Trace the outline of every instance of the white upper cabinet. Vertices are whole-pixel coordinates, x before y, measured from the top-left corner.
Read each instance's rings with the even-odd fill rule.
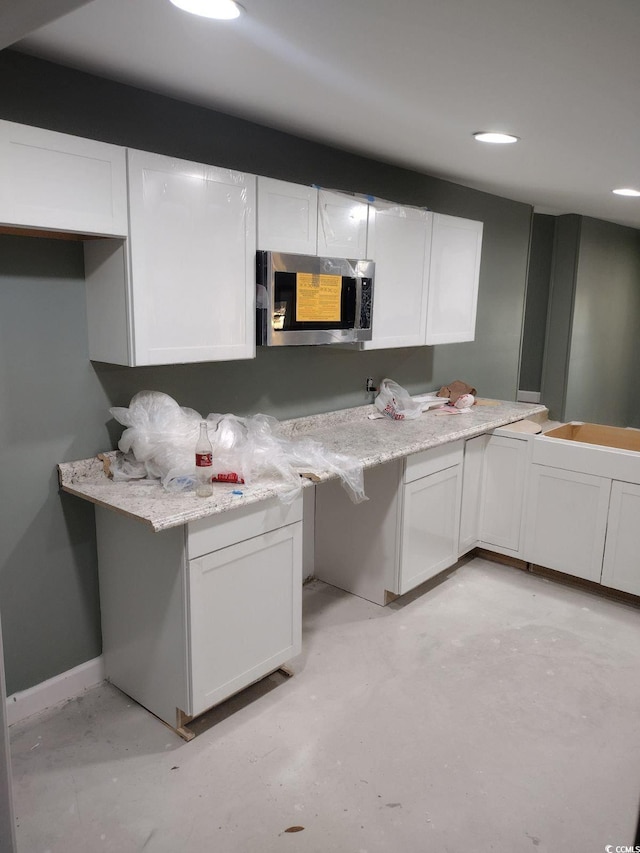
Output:
[[[320,189],[318,196],[318,255],[322,256],[361,259],[369,257],[367,250],[367,236],[370,206],[366,203],[348,195]]]
[[[367,255],[375,261],[373,332],[372,340],[362,344],[362,349],[375,349],[424,345],[426,337],[427,305],[432,213],[419,209],[375,202],[369,222]]]
[[[429,212],[418,208],[407,207],[376,201],[370,206],[367,254],[376,263],[374,293],[373,336],[371,341],[361,344],[362,349],[370,349],[452,343],[474,339],[483,223]]]
[[[0,224],[20,227],[123,237],[127,235],[126,172],[125,149],[104,143],[0,120]]]
[[[369,258],[375,261],[373,340],[358,345],[360,349],[376,349],[460,342],[474,340],[483,223],[430,212],[423,209],[377,200],[370,203],[345,193],[316,189],[273,179],[258,177],[258,230],[257,249],[357,259]]]
[[[257,249],[291,253],[317,255],[318,197],[318,192],[315,188],[259,176],[257,180]]]
[[[103,246],[100,241],[85,242],[85,270],[91,359],[135,366],[252,358],[255,353],[255,176],[150,153],[129,150],[128,154],[130,233],[128,244]]]
[[[482,239],[483,223],[440,214],[434,214],[433,223],[427,313],[426,343],[430,345],[474,340]]]
[[[363,259],[368,257],[367,239],[370,211],[369,204],[350,195],[263,177],[258,177],[257,249],[332,257]]]
[[[135,314],[134,347],[136,364],[154,364],[251,358],[255,355],[255,177],[227,170],[138,151],[129,151],[130,234],[132,300]]]

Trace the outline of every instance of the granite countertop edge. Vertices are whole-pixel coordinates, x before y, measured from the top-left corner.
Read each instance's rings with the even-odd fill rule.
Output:
[[[376,411],[373,406],[364,406],[283,421],[279,426],[286,437],[317,440],[329,449],[355,457],[366,469],[444,444],[473,437],[527,418],[539,420],[548,413],[544,405],[490,400],[480,400],[470,413],[457,415],[437,415],[433,409],[415,420],[394,422],[387,418],[374,420],[368,417]],[[103,458],[114,458],[118,451],[109,451],[89,459],[59,463],[58,471],[61,490],[149,525],[156,532],[178,526],[273,498],[281,498],[287,489],[281,482],[263,482],[253,485],[215,484],[213,498],[198,499],[193,492],[181,493],[167,493],[158,482],[140,481],[113,481],[104,473]],[[326,471],[314,471],[315,481],[301,478],[303,488],[335,478],[336,474]]]

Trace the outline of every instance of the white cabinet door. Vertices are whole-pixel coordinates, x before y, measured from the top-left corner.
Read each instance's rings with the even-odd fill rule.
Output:
[[[640,596],[640,485],[614,481],[612,485],[603,568],[601,580],[603,585]]]
[[[488,435],[480,435],[465,441],[464,452],[461,509],[459,544],[459,556],[463,555],[479,544],[479,524],[482,496],[483,464],[485,447],[488,440]]]
[[[104,143],[5,121],[0,121],[0,223],[15,226],[102,235],[127,236],[126,170],[125,149]]]
[[[255,351],[255,177],[210,166],[192,163],[146,152],[128,151],[130,206],[130,290],[134,365],[162,364],[252,358]]]
[[[363,344],[363,349],[374,349],[425,345],[427,310],[427,294],[431,237],[432,213],[423,210],[390,205],[383,206],[378,204],[375,208],[375,217],[370,220],[367,253],[375,262],[375,279],[373,325],[373,339]]]
[[[370,206],[350,196],[323,190],[318,192],[318,256],[363,259],[367,257],[367,232]]]
[[[527,516],[526,551],[528,561],[556,570],[596,582],[600,581],[605,540],[611,481],[607,478],[584,474],[533,464],[531,468],[528,511]]]
[[[274,670],[301,651],[302,539],[302,522],[297,522],[192,560],[189,564],[189,593],[192,705],[190,714],[198,714]]]
[[[483,223],[440,214],[434,214],[433,221],[427,313],[426,343],[430,345],[474,340],[475,330]]]
[[[401,549],[398,584],[396,592],[402,594],[434,576],[447,567],[454,564],[458,557],[458,540],[461,494],[461,465],[456,465],[404,485],[402,518]]]
[[[487,440],[484,457],[482,500],[479,537],[481,544],[517,556],[522,555],[522,527],[529,444],[528,440],[494,435],[490,435]]]
[[[257,180],[257,248],[261,250],[316,255],[317,251],[318,189],[283,181],[259,176]]]

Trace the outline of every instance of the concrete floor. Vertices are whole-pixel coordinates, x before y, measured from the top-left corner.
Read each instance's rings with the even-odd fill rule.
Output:
[[[305,587],[303,654],[294,661],[295,677],[287,680],[276,674],[214,710],[199,725],[199,735],[188,744],[107,683],[63,706],[11,727],[19,853],[134,853],[269,853],[273,851],[357,853],[590,853],[633,842],[640,787],[640,610],[477,558],[384,609],[316,581]]]

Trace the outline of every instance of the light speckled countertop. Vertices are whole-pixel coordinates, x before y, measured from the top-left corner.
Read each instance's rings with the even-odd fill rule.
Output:
[[[352,456],[361,461],[365,469],[449,442],[474,436],[522,419],[541,420],[548,411],[541,405],[480,399],[470,412],[456,415],[435,414],[438,410],[426,411],[416,420],[395,421],[385,418],[372,420],[367,416],[376,411],[374,406],[365,406],[290,420],[281,423],[282,433],[288,437],[313,438],[329,450]],[[61,490],[147,523],[157,532],[282,494],[282,485],[276,482],[262,482],[258,485],[214,484],[213,498],[197,498],[193,492],[167,493],[158,482],[138,481],[113,482],[104,474],[102,462],[97,457],[58,465]],[[320,482],[332,479],[332,473],[315,472]],[[304,487],[312,484],[309,480],[303,480]],[[241,490],[243,495],[233,495],[236,490]]]

